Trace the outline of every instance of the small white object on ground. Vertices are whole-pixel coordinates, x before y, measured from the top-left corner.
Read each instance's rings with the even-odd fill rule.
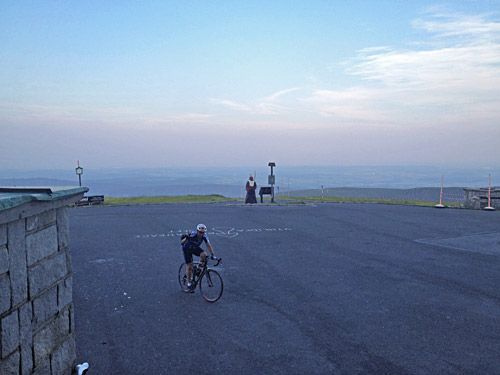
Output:
[[[85,373],[89,367],[89,365],[86,361],[85,363],[77,365],[76,368],[78,375],[81,375]]]

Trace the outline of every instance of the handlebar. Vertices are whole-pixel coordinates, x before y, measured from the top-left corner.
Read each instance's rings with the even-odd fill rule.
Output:
[[[220,263],[222,260],[222,258],[218,258],[216,264],[215,262],[214,267],[217,267]]]
[[[203,267],[208,266],[208,260],[214,260],[212,259],[207,256],[204,262],[205,263],[200,266]],[[222,258],[217,258],[216,263],[212,265],[215,267],[219,266],[220,262],[221,264]]]

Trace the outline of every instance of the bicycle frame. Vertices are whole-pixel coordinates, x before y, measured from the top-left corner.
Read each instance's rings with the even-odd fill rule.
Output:
[[[208,302],[216,302],[222,296],[223,288],[223,281],[221,275],[214,269],[212,267],[208,267],[208,259],[207,259],[200,265],[195,264],[192,268],[191,279],[192,286],[190,290],[194,290],[198,286],[203,297]],[[186,278],[186,269],[187,267],[186,263],[182,263],[179,268],[178,278],[181,289],[185,292],[189,291],[186,286],[187,281]],[[219,258],[213,267],[217,267],[220,263],[222,258]],[[202,270],[197,274],[196,270]]]
[[[205,260],[201,266],[201,271],[198,275],[194,270],[199,269],[200,265],[198,263],[197,268],[195,268],[193,264],[192,271],[192,279],[194,286],[195,287],[196,287],[199,281],[206,274],[208,275],[207,271],[211,268],[208,267],[208,259],[205,259]],[[217,267],[220,263],[222,259],[223,258],[219,258],[213,267]]]

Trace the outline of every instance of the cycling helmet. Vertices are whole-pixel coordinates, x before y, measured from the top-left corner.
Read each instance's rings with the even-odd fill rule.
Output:
[[[197,227],[197,231],[204,233],[205,233],[207,229],[206,225],[202,224],[199,224]]]

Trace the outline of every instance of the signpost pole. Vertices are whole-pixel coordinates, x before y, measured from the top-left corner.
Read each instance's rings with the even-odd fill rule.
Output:
[[[273,162],[269,162],[268,167],[269,165],[271,169],[271,173],[269,177],[268,182],[271,186],[271,202],[274,203],[274,191],[275,177],[273,173],[273,168],[277,165]]]
[[[79,161],[77,161],[77,168],[75,169],[77,176],[78,174],[79,182],[79,186],[82,186],[81,181],[81,176],[83,173],[83,168],[79,166]]]

